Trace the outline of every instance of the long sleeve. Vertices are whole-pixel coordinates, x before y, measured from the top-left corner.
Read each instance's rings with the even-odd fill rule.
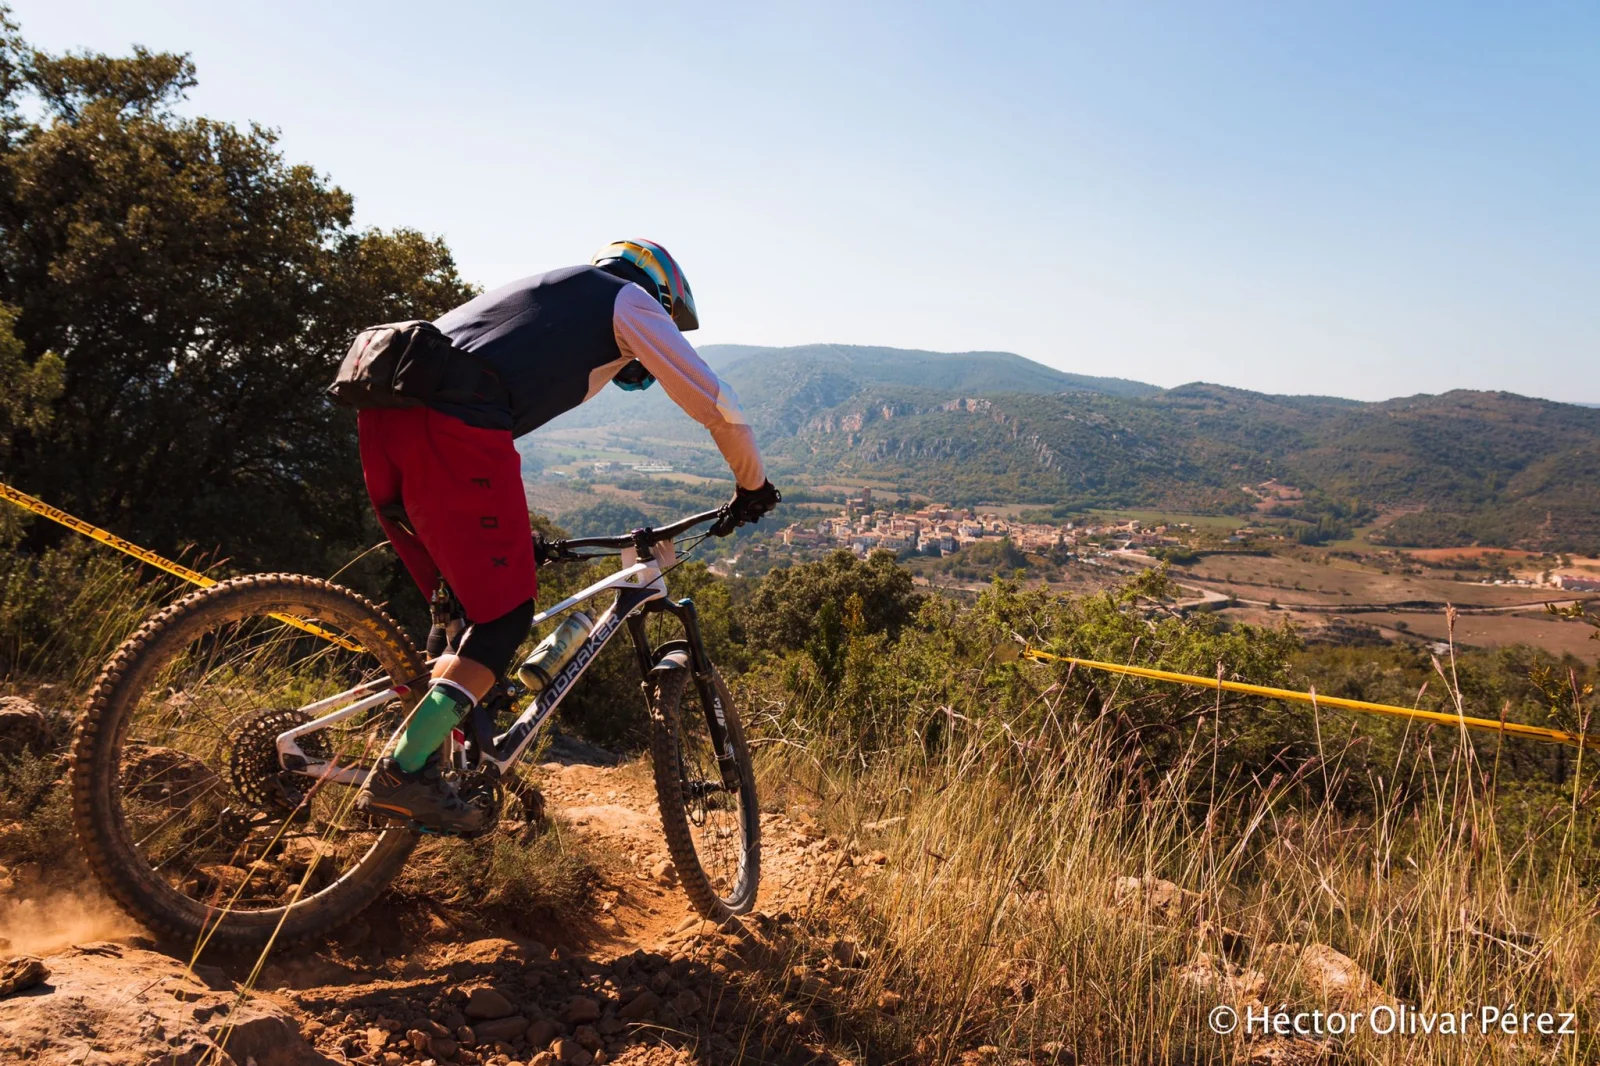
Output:
[[[636,285],[626,285],[618,292],[613,319],[616,342],[625,357],[639,360],[685,413],[707,428],[734,475],[739,487],[757,490],[766,480],[763,462],[753,434],[733,390],[710,369],[683,336],[661,305]]]

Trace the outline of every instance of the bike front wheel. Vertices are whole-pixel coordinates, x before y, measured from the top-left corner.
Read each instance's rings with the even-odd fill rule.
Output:
[[[290,943],[329,932],[371,902],[399,870],[417,842],[414,833],[371,820],[353,806],[357,789],[332,778],[290,773],[280,764],[275,738],[312,718],[303,708],[323,700],[319,713],[335,710],[329,699],[366,685],[375,691],[425,675],[423,659],[398,625],[367,599],[329,582],[294,575],[268,574],[230,580],[191,595],[154,616],[119,649],[99,676],[74,738],[70,779],[77,836],[95,875],[114,898],[151,929],[165,936],[235,948]],[[309,759],[363,778],[418,695],[411,692],[297,739]]]
[[[749,911],[756,901],[760,863],[760,817],[753,768],[739,716],[724,681],[713,667],[705,683],[698,683],[687,668],[664,664],[652,672],[652,758],[660,813],[669,851],[684,889],[696,910],[705,918],[717,921]],[[712,738],[712,724],[720,720],[727,743],[721,759]]]

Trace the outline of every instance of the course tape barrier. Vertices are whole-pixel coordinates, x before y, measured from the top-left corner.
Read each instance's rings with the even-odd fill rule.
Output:
[[[0,498],[48,519],[190,583],[205,588],[219,584],[216,580],[106,531],[0,481]],[[275,613],[270,617],[310,634],[318,636],[348,650],[358,652],[363,650],[361,646],[335,633],[303,620]]]
[[[1064,663],[1077,667],[1214,690],[1225,691],[1430,722],[1584,748],[1600,748],[1600,737],[1522,724],[1328,696],[1155,669],[1056,655],[1029,647],[1022,650],[1022,657],[1035,661]],[[217,581],[91,524],[0,481],[1,498],[200,587],[216,586]],[[270,617],[353,651],[363,650],[359,645],[310,622],[274,613]]]
[[[1125,665],[1056,655],[1028,647],[1021,652],[1022,657],[1035,661],[1064,663],[1082,668],[1196,687],[1292,701],[1365,713],[1379,714],[1586,748],[1600,748],[1600,737],[1522,724],[1343,698],[1322,696],[1315,693],[1290,690],[1137,666]]]

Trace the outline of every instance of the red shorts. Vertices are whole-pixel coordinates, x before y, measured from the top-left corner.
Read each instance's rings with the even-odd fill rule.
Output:
[[[367,490],[386,534],[426,598],[434,592],[441,573],[461,603],[470,622],[491,622],[536,595],[536,580],[531,528],[521,477],[521,462],[508,431],[473,427],[452,416],[420,407],[367,409],[359,412],[360,453]],[[382,507],[400,501],[417,536],[382,515]]]

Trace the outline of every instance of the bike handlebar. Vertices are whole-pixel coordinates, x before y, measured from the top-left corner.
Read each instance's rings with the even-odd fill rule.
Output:
[[[541,562],[551,562],[574,557],[569,554],[573,549],[590,548],[621,550],[633,546],[642,553],[647,552],[651,545],[676,538],[693,527],[722,518],[727,508],[723,507],[690,516],[663,527],[644,527],[625,534],[601,537],[570,538],[562,540],[544,541],[536,536],[535,541],[536,554]]]

